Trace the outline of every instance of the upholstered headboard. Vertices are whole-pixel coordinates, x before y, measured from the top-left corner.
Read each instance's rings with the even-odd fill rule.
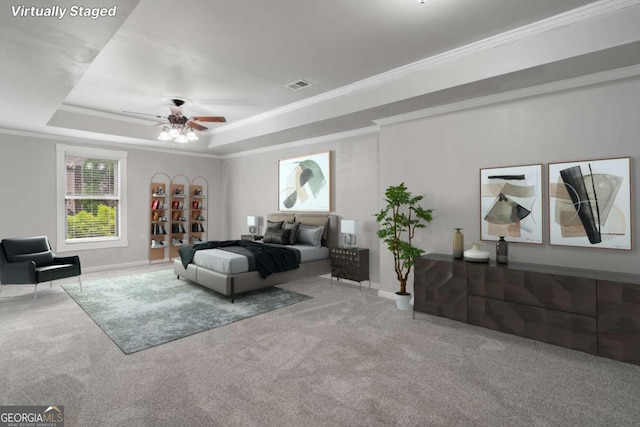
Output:
[[[338,216],[330,214],[308,213],[280,213],[272,213],[267,215],[267,221],[280,221],[291,222],[296,221],[306,225],[319,226],[325,226],[322,242],[323,245],[330,248],[339,246],[339,237]]]

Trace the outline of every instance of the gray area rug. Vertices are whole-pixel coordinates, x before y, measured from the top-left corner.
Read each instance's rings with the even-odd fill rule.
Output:
[[[243,294],[236,298],[233,304],[229,298],[189,281],[185,279],[178,279],[171,269],[121,277],[106,278],[85,283],[81,292],[78,284],[66,284],[62,287],[126,355],[273,310],[306,300],[312,297],[275,287],[268,288]]]

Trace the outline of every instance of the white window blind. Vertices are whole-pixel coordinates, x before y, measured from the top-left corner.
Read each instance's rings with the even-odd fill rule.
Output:
[[[119,187],[119,171],[120,165],[118,160],[92,157],[65,153],[66,179],[65,203],[66,209],[66,240],[80,239],[111,238],[119,237],[120,200]]]

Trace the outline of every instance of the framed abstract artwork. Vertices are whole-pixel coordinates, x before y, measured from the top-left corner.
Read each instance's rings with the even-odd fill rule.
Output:
[[[497,241],[501,236],[510,242],[542,244],[543,235],[542,180],[542,164],[480,169],[481,227],[481,240]]]
[[[330,165],[330,152],[322,152],[279,161],[278,182],[278,210],[284,211],[330,212]]]
[[[557,245],[628,250],[632,250],[631,223],[631,192],[630,157],[625,157],[549,164],[549,240],[551,245]]]

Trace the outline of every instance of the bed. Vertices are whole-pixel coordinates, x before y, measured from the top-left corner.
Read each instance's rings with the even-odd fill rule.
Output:
[[[299,223],[301,232],[306,233],[313,228],[324,226],[319,245],[292,245],[300,252],[300,260],[299,267],[288,271],[272,273],[263,279],[259,271],[247,271],[250,267],[246,256],[220,249],[208,249],[197,251],[190,262],[185,267],[181,259],[174,259],[174,271],[178,278],[185,278],[231,298],[232,303],[236,295],[258,289],[269,287],[288,282],[331,273],[330,248],[337,246],[339,233],[338,226],[338,218],[334,215],[326,214],[290,213],[274,213],[267,216],[267,224],[273,224],[280,223],[284,226],[290,227],[295,223]],[[265,242],[274,236],[268,231],[265,235]],[[316,246],[314,249],[306,246]]]

